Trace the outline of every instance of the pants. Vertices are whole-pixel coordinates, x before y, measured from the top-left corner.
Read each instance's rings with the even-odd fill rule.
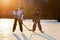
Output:
[[[38,27],[40,31],[42,31],[42,27],[41,26],[40,21],[36,22],[34,22],[33,27],[33,31],[37,30],[36,29],[36,24],[38,24]]]
[[[15,18],[15,19],[13,27],[13,32],[14,32],[16,28],[17,22],[18,20],[20,31],[23,32],[22,24],[22,20]]]

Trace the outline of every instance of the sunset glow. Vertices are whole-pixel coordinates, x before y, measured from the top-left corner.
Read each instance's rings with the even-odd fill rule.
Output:
[[[1,3],[5,5],[6,5],[10,4],[12,0],[1,0]]]
[[[16,0],[0,0],[0,7],[1,9],[0,10],[7,10],[5,9],[11,10],[17,8],[18,4],[18,1]]]

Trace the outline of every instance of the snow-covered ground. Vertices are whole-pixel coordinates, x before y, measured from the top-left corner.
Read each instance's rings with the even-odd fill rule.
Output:
[[[32,29],[33,23],[31,19],[27,19],[23,21],[23,25],[24,23],[23,28],[23,33],[20,32],[18,22],[17,23],[17,27],[15,31],[16,32],[12,32],[13,22],[14,24],[14,19],[0,19],[0,40],[60,40],[60,23],[55,20],[41,20],[41,24],[44,31],[44,33],[41,33],[38,28],[38,26],[35,32],[34,33],[25,28],[24,25],[28,27],[30,29]]]

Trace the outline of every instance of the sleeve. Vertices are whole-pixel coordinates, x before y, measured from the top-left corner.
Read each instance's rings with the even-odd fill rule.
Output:
[[[41,18],[41,14],[39,12],[39,18]]]
[[[32,18],[33,23],[35,18],[35,13],[33,11]]]
[[[20,15],[21,20],[25,19],[24,18],[24,14],[23,11]]]
[[[13,15],[16,16],[16,12],[14,11],[13,10]]]

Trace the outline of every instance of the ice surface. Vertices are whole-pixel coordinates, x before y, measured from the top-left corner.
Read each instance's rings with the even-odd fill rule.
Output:
[[[23,25],[24,23],[23,28],[23,33],[20,31],[19,26],[17,21],[17,24],[15,32],[12,32],[12,28],[14,23],[14,19],[0,19],[0,40],[60,40],[60,23],[55,20],[41,20],[41,22],[40,22],[44,31],[44,33],[41,33],[38,28],[38,25],[35,32],[34,33],[25,28],[24,25],[30,29],[32,29],[33,23],[31,19],[29,19],[23,20]]]

